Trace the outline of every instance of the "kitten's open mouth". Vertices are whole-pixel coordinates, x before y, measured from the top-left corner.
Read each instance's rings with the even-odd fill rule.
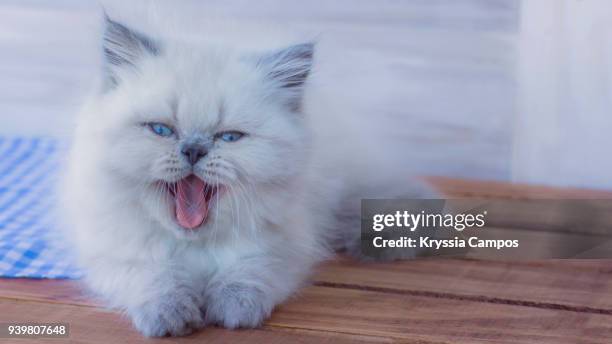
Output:
[[[181,226],[188,229],[194,229],[200,226],[206,221],[210,207],[211,198],[218,192],[218,187],[208,184],[197,176],[190,175],[167,187],[174,200],[176,221]]]

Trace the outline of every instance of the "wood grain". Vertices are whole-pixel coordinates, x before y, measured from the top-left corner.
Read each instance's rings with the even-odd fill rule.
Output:
[[[519,199],[612,199],[612,191],[606,190],[583,189],[577,188],[563,188],[523,184],[517,184],[495,181],[491,181],[460,179],[437,176],[423,176],[421,179],[431,183],[442,193],[449,197],[468,198],[472,197],[479,198],[496,198]]]
[[[467,299],[417,295],[409,293],[349,289],[345,288],[315,286],[307,288],[295,299],[280,307],[262,330],[232,332],[210,327],[184,340],[200,339],[210,342],[236,341],[281,342],[300,339],[303,343],[320,342],[382,342],[394,340],[425,343],[470,343],[494,341],[500,343],[520,343],[524,342],[545,343],[601,343],[612,335],[612,323],[609,315],[547,308],[528,307],[518,304],[493,303]],[[0,307],[4,311],[0,318],[0,322],[15,321],[32,321],[69,322],[72,330],[71,339],[81,342],[99,342],[103,337],[105,341],[125,340],[141,342],[142,338],[132,329],[126,319],[98,307],[0,298]]]
[[[378,337],[304,330],[265,327],[257,330],[242,330],[232,331],[214,327],[210,327],[205,330],[183,338],[171,338],[155,339],[145,338],[132,328],[128,320],[114,313],[99,308],[41,302],[9,300],[0,298],[0,322],[61,322],[70,324],[70,341],[76,343],[185,343],[194,342],[217,343],[331,343],[347,344],[352,343],[389,343],[391,339]],[[15,339],[14,343],[36,342],[35,340],[21,339]],[[59,339],[47,339],[47,341],[56,342]]]
[[[521,305],[538,308],[553,308],[605,314],[612,314],[612,261],[575,261],[508,262],[488,261],[423,259],[411,261],[384,263],[369,263],[357,262],[347,259],[340,259],[329,263],[321,268],[315,278],[315,284],[360,290],[370,288],[391,293],[425,295],[440,298],[463,299],[481,302]]]
[[[519,305],[499,304],[396,293],[324,287],[312,287],[305,290],[298,300],[282,305],[269,321],[272,325],[375,336],[388,336],[400,340],[419,340],[425,342],[473,343],[601,343],[612,337],[612,317],[605,315],[540,308],[523,307]]]
[[[57,303],[84,306],[102,306],[103,303],[87,292],[85,287],[78,281],[74,280],[52,280],[42,279],[42,280],[22,278],[6,278],[0,280],[0,297],[4,299],[8,299],[34,301],[43,301],[47,303]]]

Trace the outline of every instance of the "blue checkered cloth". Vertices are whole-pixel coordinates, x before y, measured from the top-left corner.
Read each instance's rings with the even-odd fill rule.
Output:
[[[61,153],[65,152],[65,147],[56,140],[47,138],[0,138],[0,277],[54,278],[77,278],[81,276],[80,271],[72,264],[73,260],[64,240],[62,240],[57,229],[55,212],[56,198],[54,193]]]

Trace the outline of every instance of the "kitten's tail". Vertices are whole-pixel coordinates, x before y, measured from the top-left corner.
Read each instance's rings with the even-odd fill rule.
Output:
[[[345,189],[341,196],[333,214],[333,235],[330,239],[330,244],[334,250],[341,252],[360,260],[385,260],[408,259],[417,257],[418,251],[409,249],[391,249],[380,252],[376,257],[370,256],[362,252],[361,223],[361,199],[432,199],[439,198],[439,194],[432,186],[425,182],[415,178],[411,180],[400,181],[386,180],[374,183],[370,181],[366,183],[358,182]]]

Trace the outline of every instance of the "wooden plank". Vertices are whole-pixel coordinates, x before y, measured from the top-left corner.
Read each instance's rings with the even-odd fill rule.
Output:
[[[86,306],[103,306],[103,303],[88,292],[86,288],[82,286],[80,281],[76,280],[28,279],[26,278],[5,278],[0,280],[0,297],[19,300],[44,301],[48,303],[59,303]]]
[[[458,212],[478,209],[482,211],[487,210],[486,223],[487,227],[517,228],[523,230],[541,231],[559,233],[570,233],[612,237],[610,226],[612,222],[612,191],[568,188],[558,188],[487,181],[473,181],[439,177],[424,177],[423,179],[438,189],[442,196],[450,199],[447,204],[448,208]]]
[[[418,340],[426,342],[461,343],[573,343],[605,343],[612,337],[612,317],[606,315],[513,305],[429,297],[398,293],[388,293],[372,291],[322,287],[312,287],[305,290],[299,299],[281,306],[268,323],[276,326],[280,326],[376,336],[390,336],[399,340]]]
[[[543,343],[601,343],[612,336],[612,324],[610,316],[543,308],[530,308],[522,306],[389,293],[322,287],[312,287],[304,290],[299,297],[280,307],[273,315],[264,329],[251,331],[228,331],[211,327],[186,338],[166,340],[172,342],[200,340],[204,342],[291,342],[314,343],[383,342],[392,339],[410,343],[483,343],[487,342],[506,343],[532,342]],[[67,322],[71,324],[72,340],[83,343],[108,342],[146,342],[143,338],[131,328],[128,321],[118,315],[93,307],[31,301],[20,301],[0,299],[0,322],[13,321],[36,321]]]
[[[518,184],[513,184],[505,182],[460,179],[434,176],[423,176],[422,179],[430,183],[448,197],[502,198],[517,199],[612,199],[612,190],[602,190],[571,188],[561,188],[536,185]]]
[[[145,338],[134,330],[127,319],[117,314],[97,308],[54,303],[10,300],[0,298],[0,322],[43,322],[70,323],[70,341],[77,343],[188,343],[192,342],[215,343],[325,343],[333,344],[338,343],[342,344],[357,343],[382,343],[391,342],[390,338],[363,335],[354,335],[341,333],[284,328],[266,327],[255,330],[240,330],[232,331],[214,327],[210,327],[186,337],[157,339]],[[14,343],[36,342],[35,340],[21,339],[13,339]],[[11,342],[2,338],[2,343]]]
[[[480,213],[486,210],[486,226],[517,228],[538,231],[589,234],[612,237],[612,231],[610,227],[612,220],[612,199],[523,199],[493,198],[480,198],[475,196],[467,199],[450,199],[445,202],[446,209],[451,213]]]
[[[516,302],[522,301],[555,304],[561,307],[585,307],[607,312],[612,310],[612,260],[583,260],[579,261],[561,260],[554,260],[530,262],[512,262],[461,260],[420,259],[409,261],[382,263],[370,263],[358,262],[341,257],[321,266],[314,277],[315,283],[322,283],[346,285],[350,288],[363,287],[385,288],[393,290],[435,293],[460,297],[480,297],[484,300],[489,299],[498,299]],[[63,303],[78,305],[101,306],[103,303],[89,295],[80,287],[78,281],[61,280],[0,279],[0,296],[4,298]]]
[[[355,289],[365,289],[372,288],[392,293],[410,293],[442,298],[459,299],[493,303],[503,303],[544,308],[554,308],[605,314],[612,314],[612,279],[610,275],[612,268],[612,261],[564,261],[510,262],[463,260],[421,259],[410,261],[383,263],[369,263],[357,262],[346,259],[339,259],[320,268],[315,278],[315,284]],[[524,311],[529,312],[530,307]]]
[[[512,228],[501,228],[488,226],[480,230],[457,233],[448,233],[438,234],[437,239],[444,239],[451,240],[456,237],[466,240],[472,237],[476,237],[480,240],[518,240],[519,246],[500,249],[494,247],[478,248],[441,248],[437,250],[433,248],[426,249],[429,255],[440,258],[464,258],[488,260],[502,260],[509,261],[559,259],[587,259],[612,257],[612,237],[583,233],[571,233],[548,231],[535,231],[530,229]]]

